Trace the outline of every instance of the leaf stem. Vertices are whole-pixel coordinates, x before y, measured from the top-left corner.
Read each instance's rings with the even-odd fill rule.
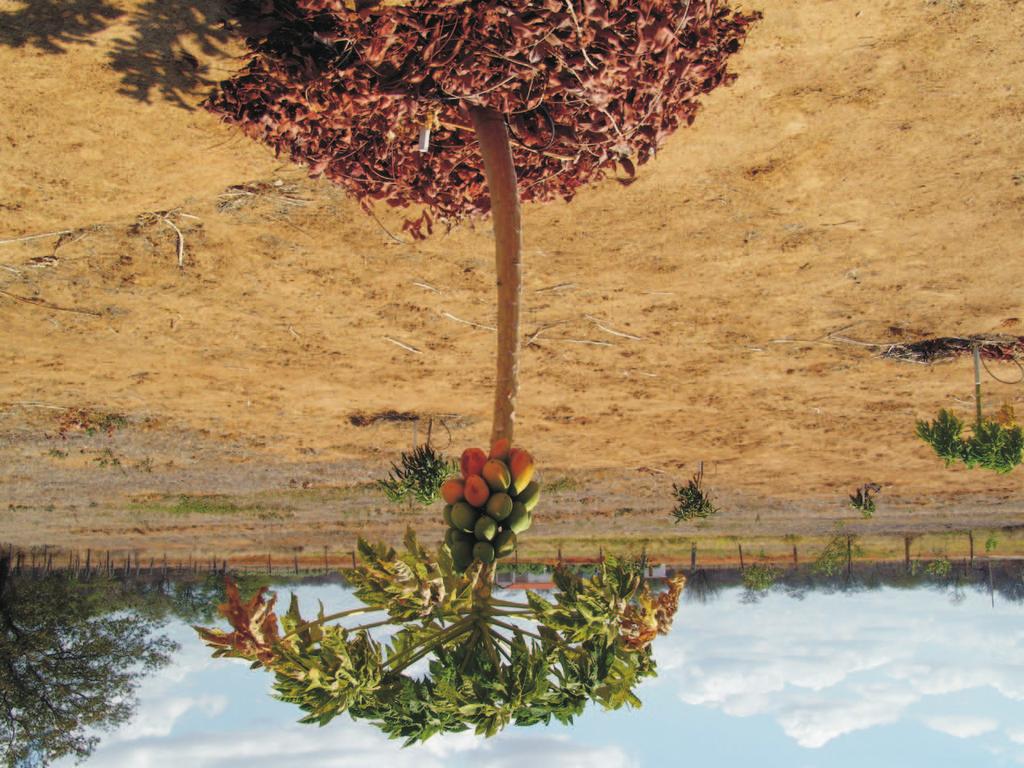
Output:
[[[492,623],[514,632],[521,633],[534,638],[543,642],[544,638],[537,634],[528,630],[503,622],[496,620]]]
[[[531,605],[528,603],[520,603],[512,601],[508,601],[495,598],[491,598],[490,604],[501,607],[524,609],[533,610]]]
[[[437,648],[465,633],[475,621],[475,617],[469,617],[453,625],[447,629],[437,633],[416,644],[387,662],[388,665],[394,665],[390,671],[397,673],[403,670]]]
[[[362,607],[348,610],[324,616],[324,617],[302,623],[290,632],[282,637],[279,642],[290,638],[310,627],[323,625],[324,623],[353,615],[365,613],[384,611],[387,609],[382,608]]]

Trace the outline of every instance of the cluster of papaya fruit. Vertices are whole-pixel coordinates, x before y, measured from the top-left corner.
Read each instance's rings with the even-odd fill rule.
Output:
[[[446,503],[443,514],[449,528],[445,540],[451,552],[456,571],[463,572],[475,559],[490,564],[496,559],[513,554],[517,546],[517,535],[527,530],[532,522],[532,511],[541,497],[539,484],[533,480],[534,464],[531,455],[525,450],[511,447],[508,439],[500,439],[493,445],[489,455],[479,448],[469,448],[463,452],[460,462],[462,477],[449,479],[441,486],[441,493]]]

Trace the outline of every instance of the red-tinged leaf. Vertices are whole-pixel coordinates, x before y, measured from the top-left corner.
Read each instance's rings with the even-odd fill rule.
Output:
[[[272,595],[269,600],[263,600],[268,588],[264,586],[247,602],[243,604],[237,586],[230,577],[225,577],[227,602],[218,607],[219,612],[226,618],[234,631],[229,633],[214,629],[195,627],[201,638],[220,655],[238,656],[270,666],[276,657],[275,647],[280,640],[277,618],[273,611],[277,595]]]

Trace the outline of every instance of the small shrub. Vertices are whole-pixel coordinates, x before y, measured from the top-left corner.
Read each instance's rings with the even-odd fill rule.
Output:
[[[703,465],[688,482],[686,486],[673,485],[673,492],[677,503],[671,513],[676,523],[697,519],[706,519],[716,514],[719,510],[711,501],[709,495],[702,489]]]
[[[429,505],[438,498],[442,483],[457,472],[457,464],[426,444],[401,454],[400,466],[393,463],[389,477],[377,483],[389,500],[398,503],[410,496],[423,505]]]
[[[752,591],[766,591],[772,587],[781,575],[781,570],[775,566],[763,564],[755,564],[746,568],[743,572],[743,583],[745,588]]]
[[[925,575],[935,578],[944,579],[949,578],[952,571],[952,564],[949,559],[944,558],[940,560],[935,560],[927,563],[924,568]]]
[[[849,503],[852,508],[859,511],[864,518],[868,519],[872,517],[876,510],[876,502],[872,495],[879,492],[881,488],[878,484],[868,483],[857,489],[856,493],[849,497]]]
[[[854,543],[857,537],[838,535],[832,538],[818,557],[812,564],[811,569],[816,574],[826,576],[834,576],[840,573],[847,563],[848,553],[852,556],[858,556],[862,554],[862,549]]]
[[[942,408],[933,422],[919,420],[916,424],[916,432],[919,438],[930,445],[948,467],[959,460],[968,468],[980,467],[1000,473],[1007,473],[1024,460],[1024,434],[1020,426],[983,420],[974,425],[970,437],[962,437],[964,423],[951,412]]]
[[[986,553],[991,553],[997,548],[998,544],[998,538],[993,534],[988,537],[985,542],[984,547]]]

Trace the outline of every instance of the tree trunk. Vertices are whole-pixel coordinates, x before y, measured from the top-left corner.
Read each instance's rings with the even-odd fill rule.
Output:
[[[498,299],[497,324],[497,365],[493,421],[491,437],[492,444],[501,438],[513,439],[518,380],[520,337],[519,327],[522,278],[521,255],[522,242],[519,198],[516,175],[507,129],[502,115],[492,110],[471,106],[470,111],[480,147],[490,198],[496,249],[496,264]]]

